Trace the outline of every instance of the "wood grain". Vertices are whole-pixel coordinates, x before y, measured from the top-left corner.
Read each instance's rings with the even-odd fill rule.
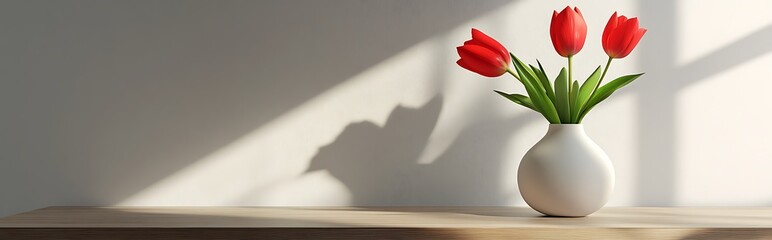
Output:
[[[545,217],[527,208],[485,207],[362,208],[311,208],[225,207],[49,207],[0,219],[0,239],[772,239],[772,208],[605,208],[589,217],[581,218],[563,218]]]

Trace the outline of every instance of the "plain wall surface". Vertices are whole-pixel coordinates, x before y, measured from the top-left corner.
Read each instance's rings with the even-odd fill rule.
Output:
[[[39,1],[0,1],[0,216],[52,205],[248,205],[271,206],[386,205],[525,206],[517,190],[516,171],[520,158],[546,131],[548,123],[539,115],[502,98],[491,91],[524,92],[523,87],[509,77],[486,78],[457,67],[455,47],[468,40],[473,26],[501,41],[511,52],[532,63],[537,57],[553,77],[566,61],[555,53],[548,36],[551,13],[570,4],[580,7],[590,28],[585,46],[575,59],[575,78],[581,80],[606,59],[599,40],[605,23],[613,12],[638,17],[649,31],[629,57],[614,61],[609,77],[646,71],[645,75],[595,108],[584,121],[588,134],[610,155],[616,170],[616,189],[609,206],[772,206],[772,101],[767,90],[772,88],[772,18],[770,1],[360,1]]]

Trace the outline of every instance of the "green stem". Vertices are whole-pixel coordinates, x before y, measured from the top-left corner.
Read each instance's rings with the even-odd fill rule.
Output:
[[[591,94],[590,95],[589,99],[592,99],[597,91],[606,75],[611,63],[613,59],[612,57],[609,57],[607,61],[606,65],[600,78],[598,83],[594,88]],[[584,116],[584,113],[580,113],[578,124],[579,122],[580,124]]]
[[[521,78],[514,72],[511,69],[507,68],[506,71],[516,78],[518,81],[522,82]]]
[[[573,55],[569,55],[571,56],[568,56],[568,71],[569,89],[569,93],[572,93],[574,90],[572,85],[573,81],[572,74],[572,59]],[[570,97],[570,94],[569,95]]]
[[[569,99],[569,103],[568,110],[569,108],[569,113],[571,113],[573,108],[575,108],[574,103],[575,102],[571,101],[570,102],[571,96],[573,96],[574,91],[576,91],[573,86],[572,71],[572,59],[573,55],[570,55],[566,58],[568,58],[568,96],[565,98]],[[570,116],[569,119],[571,118]]]
[[[598,85],[596,85],[594,91],[593,89],[593,93],[595,92],[602,82],[606,74],[613,59],[612,57],[609,57],[607,61],[606,65],[602,74],[599,80]]]

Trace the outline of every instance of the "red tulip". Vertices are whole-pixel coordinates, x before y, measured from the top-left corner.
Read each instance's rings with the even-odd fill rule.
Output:
[[[458,65],[466,69],[484,76],[491,77],[495,77],[500,76],[506,72],[511,61],[508,50],[497,41],[478,30],[473,28],[472,31],[472,39],[464,42],[463,46],[456,47],[460,58],[457,62]]]
[[[573,10],[568,6],[559,13],[553,11],[550,29],[550,34],[553,45],[558,54],[564,57],[569,57],[574,55],[582,49],[585,42],[587,31],[587,26],[580,11],[576,6]]]
[[[633,18],[629,19],[623,15],[618,17],[616,11],[608,21],[602,36],[602,44],[605,51],[610,58],[624,58],[634,49],[647,30],[644,28],[639,28],[639,22],[637,18]]]

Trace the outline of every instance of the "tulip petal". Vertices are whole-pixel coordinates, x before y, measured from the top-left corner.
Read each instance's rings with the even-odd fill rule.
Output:
[[[568,36],[566,33],[569,33],[573,30],[571,26],[567,21],[569,20],[567,17],[568,12],[571,9],[567,7],[557,14],[554,20],[551,25],[551,29],[554,37],[553,44],[558,54],[564,57],[568,57],[571,53],[570,51],[572,47],[569,41],[565,41]]]
[[[617,26],[618,26],[627,21],[629,19],[626,16],[622,15],[618,17],[617,22]]]
[[[505,64],[509,66],[510,60],[509,54],[505,55],[499,55],[502,51],[497,49],[492,48],[478,41],[473,39],[474,40],[469,40],[464,42],[464,46],[477,46],[485,48],[495,53],[507,63]],[[508,50],[504,49],[503,52]]]
[[[631,53],[632,51],[637,45],[647,30],[648,29],[642,28],[641,28],[636,31],[631,40],[625,49],[618,58],[622,58],[625,57]]]
[[[567,57],[567,54],[562,50],[564,49],[562,45],[560,40],[558,38],[558,30],[559,22],[558,18],[559,14],[555,11],[553,11],[553,14],[550,26],[550,34],[551,40],[556,51],[560,56]]]
[[[465,45],[457,48],[458,53],[465,65],[469,67],[467,69],[485,76],[498,76],[502,74],[506,71],[507,65],[496,53],[484,47],[476,45]]]
[[[460,59],[456,61],[457,65],[461,66],[461,67],[473,72],[476,72],[475,68],[471,65],[463,61],[463,59]]]
[[[608,52],[609,56],[616,58],[621,55],[624,50],[630,42],[635,32],[638,28],[638,22],[637,18],[632,18],[620,24],[609,36],[609,42],[608,47],[610,51]]]
[[[472,27],[472,40],[466,42],[473,43],[487,48],[492,51],[499,54],[499,56],[503,59],[508,63],[510,62],[509,55],[509,51],[500,43],[494,39],[480,31]]]
[[[582,49],[586,39],[587,30],[587,26],[585,21],[581,15],[582,14],[575,14],[573,15],[574,21],[574,30],[573,34],[574,39],[573,40],[575,44],[574,53],[574,54],[578,53]],[[578,11],[578,8],[575,9]]]
[[[496,77],[504,74],[497,71],[493,71],[492,69],[484,68],[478,68],[473,65],[468,63],[462,59],[459,59],[456,63],[463,68],[464,68],[468,70],[479,74],[488,77]]]
[[[458,52],[462,59],[468,60],[475,59],[479,61],[483,62],[491,66],[500,67],[506,67],[506,65],[499,55],[487,48],[481,46],[475,45],[465,45],[457,48]]]
[[[607,50],[609,36],[613,30],[617,28],[617,22],[618,24],[617,16],[617,12],[614,12],[614,13],[609,20],[603,32],[602,37],[602,44],[604,48],[604,50],[608,52],[608,48]]]
[[[568,56],[574,54],[575,44],[573,40],[574,32],[575,34],[574,23],[573,10],[567,7],[560,13],[560,17],[562,20],[562,27],[561,25],[559,33],[561,37],[562,43],[564,50]]]

